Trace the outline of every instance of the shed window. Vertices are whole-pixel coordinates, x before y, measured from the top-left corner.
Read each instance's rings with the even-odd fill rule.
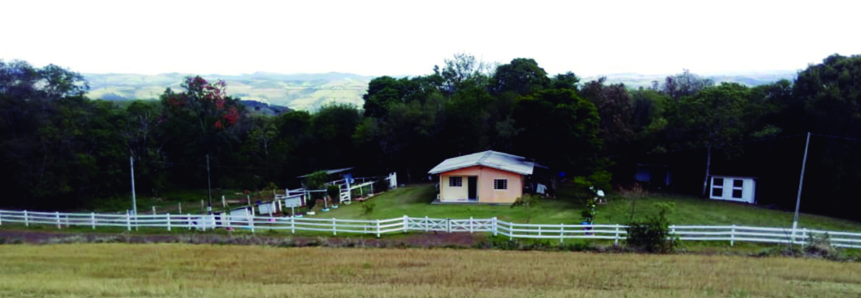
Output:
[[[462,177],[458,176],[451,176],[453,177],[449,177],[449,186],[452,187],[462,187]]]
[[[734,198],[741,199],[742,197],[742,190],[740,189],[733,189],[732,193],[732,197]]]
[[[500,190],[504,190],[507,189],[507,179],[495,179],[494,182],[494,189]]]
[[[716,187],[712,189],[712,196],[715,197],[722,197],[723,193],[723,189],[721,188]]]
[[[736,180],[733,180],[733,187],[738,188],[744,187],[743,186],[743,180],[738,179],[734,179]]]

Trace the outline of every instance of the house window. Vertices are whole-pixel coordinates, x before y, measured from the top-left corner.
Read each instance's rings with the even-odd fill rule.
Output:
[[[742,190],[740,189],[733,189],[732,196],[733,198],[740,199],[742,198]]]
[[[494,189],[499,190],[503,190],[507,189],[507,179],[494,179]]]
[[[452,187],[462,187],[462,177],[456,176],[451,176],[453,177],[449,177],[449,186]]]
[[[733,180],[733,187],[735,188],[739,188],[743,187],[743,180],[738,179],[734,179],[736,180]]]

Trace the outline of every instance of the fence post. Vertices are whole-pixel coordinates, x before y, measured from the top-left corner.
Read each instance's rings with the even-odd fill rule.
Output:
[[[215,219],[215,215],[213,212],[210,217],[212,221],[213,225],[212,229],[215,230],[215,229],[218,225]]]
[[[516,225],[514,222],[510,222],[509,225],[508,230],[509,236],[509,240],[512,242],[515,231],[514,232],[515,226]]]
[[[425,216],[424,225],[425,223],[425,232],[428,232],[429,230],[429,220],[428,216]]]
[[[91,214],[91,219],[92,229],[94,230],[96,229],[95,214],[93,211]]]
[[[254,233],[255,233],[254,223],[255,217],[253,214],[249,217],[249,222],[250,228],[253,234]]]
[[[670,227],[671,229],[671,233],[674,237],[676,233],[675,229],[675,225],[671,225]]]
[[[170,232],[171,230],[171,222],[170,213],[167,213],[166,215],[167,231]]]
[[[152,208],[153,212],[153,215],[156,215],[157,214],[156,209],[156,208],[153,204]]]
[[[0,225],[2,225],[2,211],[0,211]]]
[[[57,228],[59,229],[61,228],[61,224],[60,219],[59,212],[55,212],[55,215],[57,224]]]
[[[492,228],[493,236],[497,236],[498,234],[498,222],[497,217],[493,217],[492,220]]]
[[[615,224],[615,232],[614,241],[614,245],[618,245],[619,239],[619,224]]]
[[[805,228],[803,229],[802,238],[803,236],[802,241],[807,241],[808,237],[808,233],[807,228]]]
[[[733,223],[731,231],[731,246],[734,246],[734,238],[735,230],[735,226]]]
[[[560,223],[560,243],[564,243],[564,223]]]
[[[336,224],[336,218],[332,218],[332,223],[333,235],[337,235]]]
[[[452,219],[448,218],[446,220],[446,231],[447,233],[451,233],[451,220]]]
[[[542,236],[542,232],[540,224],[538,227],[538,236]]]
[[[295,214],[294,214],[290,216],[291,222],[291,234],[295,234]]]
[[[127,209],[127,230],[130,231],[131,231],[131,218],[130,213]]]
[[[473,233],[473,227],[474,223],[473,221],[473,217],[470,217],[469,222],[469,232],[472,233]]]
[[[190,213],[187,213],[186,221],[186,225],[188,229],[191,229],[192,227],[192,222],[191,218]]]
[[[29,223],[28,214],[27,210],[24,210],[23,212],[24,214],[25,226],[29,227]]]
[[[376,232],[377,238],[380,238],[380,221],[378,218],[376,221]]]
[[[404,215],[403,218],[403,232],[406,233],[408,232],[408,216]]]

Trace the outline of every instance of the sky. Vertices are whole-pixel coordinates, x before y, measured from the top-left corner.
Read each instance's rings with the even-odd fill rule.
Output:
[[[488,62],[506,63],[517,57],[533,58],[550,74],[572,71],[581,76],[627,73],[670,74],[687,69],[700,74],[740,73],[779,70],[799,70],[836,52],[842,55],[861,54],[858,14],[861,1],[548,1],[443,1],[47,1],[29,0],[0,2],[2,37],[0,41],[0,60],[20,59],[39,67],[51,63],[82,73],[124,73],[155,74],[168,72],[233,75],[256,72],[293,73],[345,72],[371,76],[427,74],[455,53],[468,53]]]

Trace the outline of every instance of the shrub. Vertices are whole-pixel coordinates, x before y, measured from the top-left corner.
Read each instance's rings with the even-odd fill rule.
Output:
[[[375,207],[375,204],[372,202],[368,202],[362,201],[361,208],[362,206],[363,213],[364,215],[368,215],[372,213]]]
[[[678,239],[670,236],[670,224],[666,217],[674,208],[674,203],[659,203],[655,205],[659,210],[657,216],[653,216],[644,221],[633,221],[628,224],[627,231],[627,245],[635,249],[652,253],[666,253],[673,252],[679,243]]]
[[[336,185],[330,185],[326,187],[326,192],[329,198],[330,198],[330,202],[336,202],[340,201],[340,187]]]
[[[803,249],[804,253],[809,257],[824,258],[831,260],[847,260],[846,256],[839,250],[833,246],[830,241],[830,235],[826,233],[821,236],[816,236],[816,234],[810,234],[806,244]]]

